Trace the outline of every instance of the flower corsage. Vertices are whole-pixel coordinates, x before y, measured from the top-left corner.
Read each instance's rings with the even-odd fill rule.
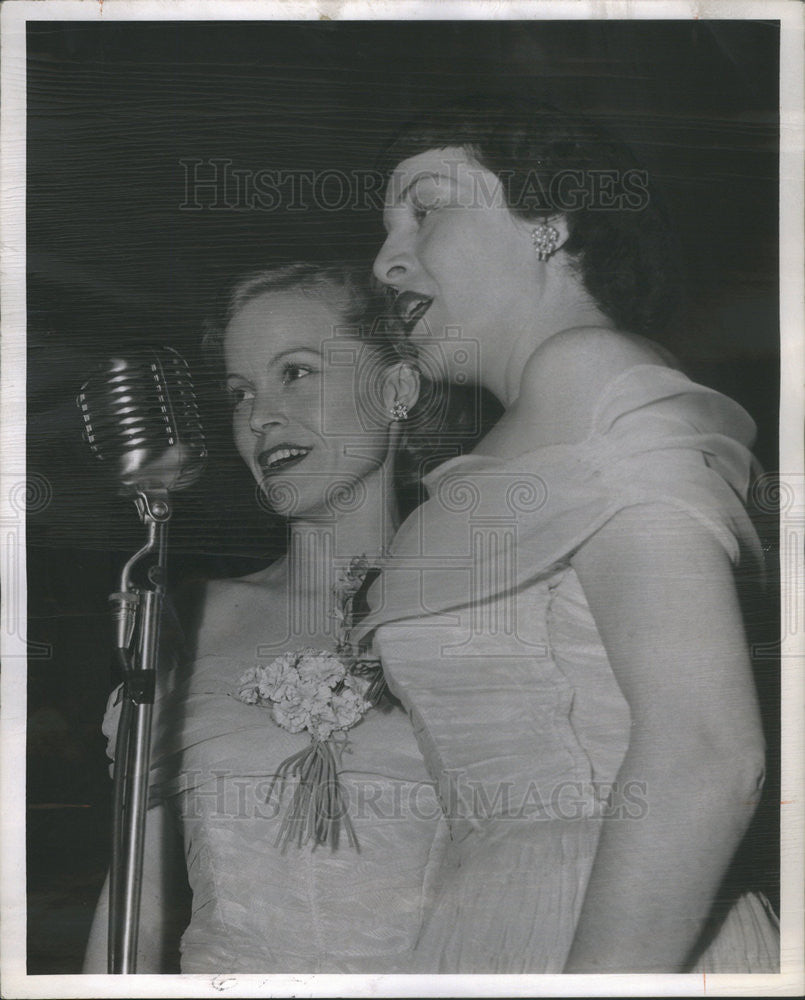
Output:
[[[238,681],[237,696],[243,703],[267,707],[275,724],[293,733],[308,731],[311,744],[281,762],[269,792],[269,798],[276,783],[295,778],[297,782],[291,803],[280,827],[276,842],[284,847],[295,841],[300,847],[312,839],[315,845],[326,844],[337,847],[342,822],[350,844],[357,849],[358,842],[344,799],[334,750],[338,736],[358,723],[386,692],[380,660],[353,646],[349,635],[357,623],[356,598],[364,583],[370,568],[365,556],[352,558],[347,570],[341,574],[334,588],[334,614],[339,624],[335,652],[307,647],[285,653],[266,665],[258,665],[247,670]]]

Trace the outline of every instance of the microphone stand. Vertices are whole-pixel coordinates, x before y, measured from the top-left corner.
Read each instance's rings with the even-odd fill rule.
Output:
[[[123,671],[122,706],[116,744],[113,795],[112,853],[110,871],[108,941],[108,973],[127,974],[136,972],[136,967],[151,740],[151,727],[159,654],[160,627],[165,593],[166,545],[171,508],[166,490],[141,491],[134,500],[141,520],[148,529],[148,541],[123,567],[119,592],[110,595],[117,632],[116,644]]]

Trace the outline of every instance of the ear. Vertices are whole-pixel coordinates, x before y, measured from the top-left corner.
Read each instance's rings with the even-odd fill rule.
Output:
[[[556,229],[559,234],[556,245],[556,250],[560,250],[569,238],[570,234],[566,214],[562,213],[557,213],[543,220],[549,225]]]
[[[391,421],[391,410],[395,403],[404,403],[410,411],[416,403],[420,393],[420,372],[408,362],[402,361],[394,364],[386,370],[383,388],[383,403],[386,413]]]

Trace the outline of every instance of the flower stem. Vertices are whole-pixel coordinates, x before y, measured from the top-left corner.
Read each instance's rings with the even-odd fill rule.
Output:
[[[342,820],[350,845],[358,851],[359,847],[353,824],[346,809],[336,762],[330,741],[313,740],[310,745],[283,761],[269,788],[269,799],[277,782],[283,785],[291,777],[299,779],[289,808],[281,824],[275,843],[285,849],[292,841],[301,847],[312,839],[315,846],[329,844],[334,850],[338,846]]]

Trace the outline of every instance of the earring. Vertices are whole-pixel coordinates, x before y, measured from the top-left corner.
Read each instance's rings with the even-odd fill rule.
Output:
[[[542,262],[546,262],[556,250],[559,237],[559,232],[555,227],[545,222],[540,222],[532,231],[531,235],[533,244],[537,254],[537,259]]]
[[[390,411],[392,418],[395,422],[404,421],[408,418],[409,409],[406,403],[398,401],[393,404]]]

